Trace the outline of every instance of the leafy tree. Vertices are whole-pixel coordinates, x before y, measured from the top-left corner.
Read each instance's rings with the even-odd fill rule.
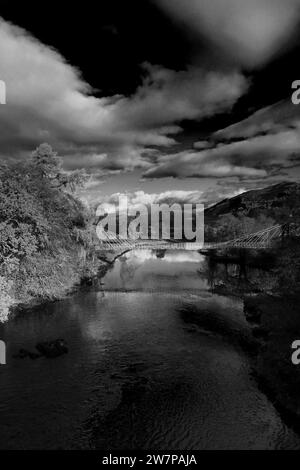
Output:
[[[62,166],[63,162],[61,157],[59,157],[49,144],[43,143],[32,153],[31,162],[33,169],[39,173],[39,176],[50,181],[53,187],[67,190],[71,192],[75,192],[77,188],[84,186],[89,177],[83,170],[76,170],[72,172],[63,171]]]

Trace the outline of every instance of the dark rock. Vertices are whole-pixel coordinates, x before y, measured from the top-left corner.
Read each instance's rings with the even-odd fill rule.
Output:
[[[46,342],[37,343],[36,348],[39,352],[39,353],[47,358],[55,358],[67,353],[68,353],[68,348],[65,343],[66,342],[62,339],[57,339],[57,340]]]

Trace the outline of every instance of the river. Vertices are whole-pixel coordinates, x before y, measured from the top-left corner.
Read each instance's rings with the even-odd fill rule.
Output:
[[[249,358],[242,345],[251,338],[250,329],[244,317],[242,300],[210,294],[206,280],[200,277],[198,271],[204,261],[201,255],[194,253],[167,252],[162,259],[152,252],[132,252],[119,259],[103,279],[103,285],[96,289],[79,293],[60,302],[44,305],[14,317],[2,326],[0,337],[7,342],[7,365],[0,368],[0,449],[144,449],[168,450],[237,449],[300,449],[300,437],[286,426],[268,398],[259,390],[251,372]],[[69,354],[55,359],[14,359],[13,355],[21,348],[34,350],[36,342],[64,338],[69,345]]]

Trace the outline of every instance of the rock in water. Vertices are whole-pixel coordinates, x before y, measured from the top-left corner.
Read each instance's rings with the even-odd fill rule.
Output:
[[[57,339],[57,340],[46,342],[37,343],[36,348],[39,352],[39,353],[48,358],[53,358],[58,357],[64,354],[68,353],[68,348],[66,345],[65,341],[62,339]]]

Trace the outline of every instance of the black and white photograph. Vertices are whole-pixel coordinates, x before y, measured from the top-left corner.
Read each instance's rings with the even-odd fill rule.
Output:
[[[202,451],[300,451],[300,0],[88,0],[84,2],[0,0],[0,457],[3,451],[59,451],[50,455],[97,454],[97,468],[111,466],[134,468],[143,465],[201,467]]]

